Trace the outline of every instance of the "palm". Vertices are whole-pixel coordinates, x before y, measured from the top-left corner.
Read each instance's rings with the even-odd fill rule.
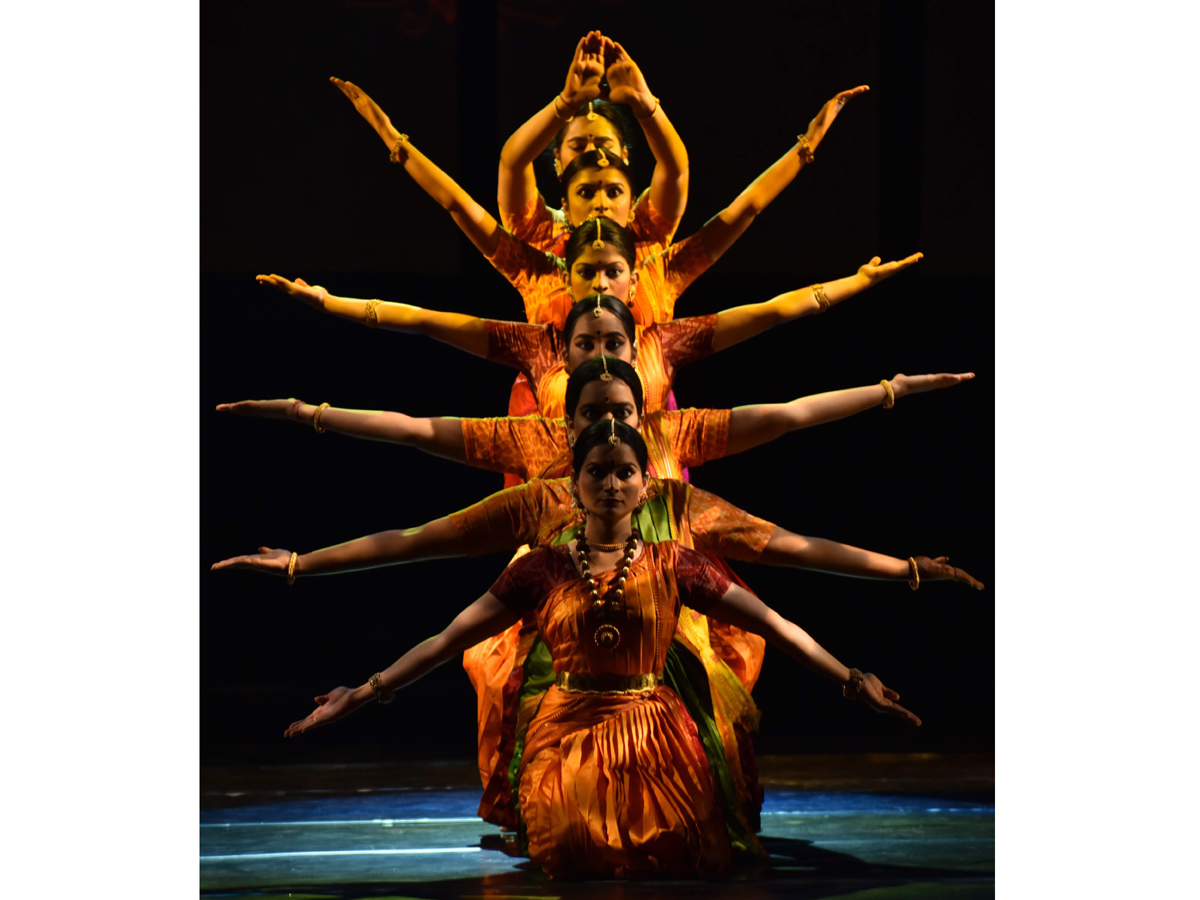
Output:
[[[291,297],[298,299],[317,309],[324,309],[324,301],[328,292],[321,286],[311,286],[302,279],[298,278],[293,282],[281,276],[272,273],[271,275],[256,275],[256,281],[275,288]]]
[[[330,80],[351,101],[358,112],[376,132],[390,149],[394,144],[398,134],[392,125],[388,116],[370,96],[355,84],[331,76]]]
[[[866,278],[872,284],[879,282],[913,265],[923,258],[923,253],[916,253],[904,259],[887,263],[882,263],[881,258],[877,256],[858,270],[858,274]]]
[[[958,373],[960,374],[945,373],[910,376],[898,373],[891,381],[893,388],[898,396],[926,392],[951,387],[974,378],[974,373]]]
[[[905,719],[918,726],[922,725],[920,718],[896,702],[899,698],[899,694],[888,688],[872,673],[864,673],[863,680],[858,692],[857,697],[877,712],[894,716]]]
[[[353,702],[351,690],[345,687],[337,687],[327,694],[316,697],[315,701],[319,706],[305,719],[294,721],[284,732],[287,737],[295,736],[315,727],[329,724],[352,713],[358,707]]]
[[[563,95],[570,99],[573,105],[593,100],[600,95],[600,80],[604,74],[603,39],[599,32],[591,32],[580,40],[569,70]]]
[[[806,133],[810,146],[814,150],[823,139],[829,128],[847,101],[851,98],[869,90],[869,86],[863,85],[839,93],[825,104],[818,113],[810,122]]]
[[[607,80],[609,87],[608,97],[611,102],[628,104],[637,99],[639,95],[649,95],[649,88],[639,68],[621,45],[614,43],[616,54],[615,59],[607,70]]]
[[[294,397],[282,400],[249,400],[220,404],[215,408],[219,411],[229,412],[236,415],[265,418],[291,418],[298,403]]]
[[[919,576],[922,581],[950,580],[970,585],[978,590],[984,590],[984,584],[962,569],[949,565],[947,556],[932,558],[918,556],[913,558],[917,564]]]
[[[212,565],[213,570],[228,568],[251,569],[269,574],[286,575],[291,556],[291,552],[285,549],[274,549],[266,547],[259,547],[259,553],[235,557],[220,561]]]

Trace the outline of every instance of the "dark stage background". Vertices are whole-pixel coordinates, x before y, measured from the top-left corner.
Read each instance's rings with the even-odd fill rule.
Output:
[[[684,294],[679,315],[703,314],[851,273],[875,253],[892,260],[921,249],[920,265],[816,319],[800,320],[685,370],[675,385],[681,405],[724,407],[871,383],[893,374],[974,370],[975,382],[781,439],[770,446],[693,470],[693,482],[783,526],[901,556],[946,554],[989,585],[984,594],[948,584],[907,587],[741,564],[736,567],[763,598],[807,629],[845,663],[876,671],[926,723],[920,730],[862,711],[772,648],[754,695],[764,714],[759,753],[859,750],[989,750],[994,742],[993,425],[993,45],[991,5],[904,2],[729,3],[541,2],[347,2],[205,2],[202,11],[202,394],[201,753],[206,764],[474,757],[475,697],[460,666],[449,663],[383,709],[374,706],[338,726],[285,742],[282,728],[310,711],[312,696],[338,684],[357,684],[443,625],[496,578],[507,558],[442,561],[286,584],[248,573],[208,573],[208,563],[267,544],[305,551],[378,530],[420,524],[497,490],[501,479],[403,448],[357,441],[284,423],[222,417],[211,410],[220,401],[284,396],[421,415],[503,415],[511,371],[421,338],[374,331],[319,314],[252,281],[259,271],[304,277],[342,295],[391,299],[498,318],[520,318],[521,300],[401,169],[327,77],[335,74],[365,88],[419,147],[494,211],[496,164],[504,138],[560,90],[577,38],[596,27],[624,43],[688,146],[692,175],[688,211],[677,234],[690,235],[787,149],[827,98],[864,82],[872,91],[848,104],[808,167],[725,257]],[[648,183],[653,161],[640,141],[631,154],[638,177]],[[558,200],[548,164],[538,173],[544,194]]]

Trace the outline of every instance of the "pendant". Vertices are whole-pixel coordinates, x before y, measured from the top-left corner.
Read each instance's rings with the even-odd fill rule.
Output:
[[[621,636],[618,628],[610,623],[606,623],[599,626],[594,633],[594,639],[596,644],[603,649],[612,650],[618,646],[621,640]]]

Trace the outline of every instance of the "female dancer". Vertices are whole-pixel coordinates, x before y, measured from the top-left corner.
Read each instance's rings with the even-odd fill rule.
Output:
[[[286,729],[288,737],[343,718],[371,699],[391,701],[394,691],[534,610],[552,655],[555,679],[529,727],[518,779],[520,806],[532,859],[552,877],[579,872],[625,876],[667,873],[685,876],[719,871],[729,864],[732,850],[720,822],[712,775],[699,745],[698,732],[675,692],[662,684],[668,644],[683,602],[762,635],[807,667],[841,684],[845,695],[920,726],[920,719],[896,702],[900,697],[871,674],[844,666],[803,631],[717,572],[705,559],[675,542],[646,543],[638,533],[633,513],[646,489],[647,448],[634,430],[614,421],[594,423],[581,435],[574,449],[572,488],[587,512],[587,524],[575,540],[555,548],[538,548],[511,565],[486,594],[460,614],[449,627],[355,689],[340,687],[318,697],[316,711]]]

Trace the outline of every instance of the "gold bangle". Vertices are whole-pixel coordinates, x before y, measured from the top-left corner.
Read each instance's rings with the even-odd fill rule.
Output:
[[[895,403],[895,398],[894,391],[888,380],[885,379],[880,382],[886,392],[886,396],[882,405],[884,409],[892,409]]]
[[[298,558],[298,552],[293,551],[290,557],[287,572],[287,582],[290,586],[295,583],[295,569]]]
[[[862,671],[852,667],[848,669],[849,674],[846,682],[843,686],[843,696],[850,700],[856,700],[862,689],[864,678]]]
[[[330,407],[330,403],[322,403],[315,412],[313,422],[313,426],[316,431],[321,434],[325,433],[326,429],[320,426],[319,423],[320,418],[324,410]]]
[[[365,311],[366,319],[365,324],[370,328],[375,328],[378,324],[377,307],[382,302],[378,299],[371,299],[366,302]]]
[[[815,160],[815,154],[805,133],[801,134],[796,137],[801,149],[799,151],[802,162],[806,164],[811,163]]]
[[[915,558],[909,556],[908,561],[910,570],[911,578],[908,583],[911,589],[915,591],[919,588],[920,582],[919,569],[917,564]]]
[[[639,121],[648,121],[654,118],[658,111],[661,104],[659,99],[654,95],[655,107],[649,115],[642,117],[634,116]]]
[[[401,161],[399,157],[400,145],[408,140],[408,135],[401,133],[395,142],[390,152],[389,157],[390,162],[399,164]]]
[[[814,298],[819,307],[818,314],[826,312],[830,308],[831,304],[825,293],[824,284],[816,284],[811,287],[814,294]]]
[[[383,685],[380,673],[375,673],[370,677],[368,682],[376,698],[381,705],[389,703],[395,698],[395,691]]]

